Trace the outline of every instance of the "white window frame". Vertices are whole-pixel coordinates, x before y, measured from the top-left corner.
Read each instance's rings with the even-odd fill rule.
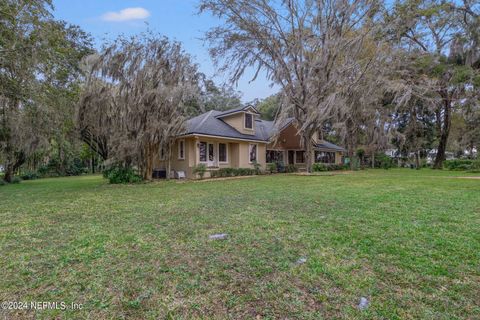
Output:
[[[255,160],[258,164],[258,157],[259,153],[258,144],[254,143],[249,143],[248,150],[248,159],[250,164],[254,163]],[[254,145],[256,146],[256,156],[254,161],[251,161],[250,159],[250,155],[251,149],[250,151],[250,146],[251,146]]]
[[[254,115],[251,113],[245,112],[244,114],[244,118],[243,125],[244,129],[249,130],[254,130]],[[251,116],[252,122],[251,121],[252,127],[250,128],[246,127],[246,122],[247,114]]]
[[[179,140],[178,141],[177,147],[178,149],[178,159],[181,160],[185,160],[185,150],[186,152],[185,143],[185,139],[181,139]],[[181,155],[181,147],[179,146],[183,145],[183,158]]]
[[[229,148],[228,143],[219,142],[218,144],[217,142],[217,148],[218,160],[219,158],[218,162],[221,163],[228,163],[229,161],[228,152]],[[220,144],[224,144],[226,147],[226,161],[220,161],[220,155],[219,148]]]

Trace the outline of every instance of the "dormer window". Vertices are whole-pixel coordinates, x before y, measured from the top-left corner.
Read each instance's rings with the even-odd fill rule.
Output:
[[[244,116],[245,114],[245,120],[244,127],[247,129],[253,129],[253,115],[249,113],[245,113]]]

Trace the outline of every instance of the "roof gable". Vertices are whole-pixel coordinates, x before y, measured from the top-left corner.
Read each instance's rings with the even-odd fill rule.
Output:
[[[236,108],[221,112],[215,117],[220,118],[236,114],[242,112],[246,112],[248,111],[255,114],[260,115],[260,112],[252,105],[246,105],[248,106],[244,106]]]
[[[294,122],[294,118],[288,118],[281,123],[275,124],[275,121],[268,121],[259,119],[255,119],[256,126],[255,135],[244,134],[238,131],[223,120],[222,117],[225,116],[225,112],[212,110],[195,117],[187,121],[187,129],[184,134],[185,135],[192,134],[205,135],[246,140],[269,142],[275,133],[277,134],[289,127]],[[345,149],[329,142],[325,141],[320,141],[322,142],[314,144],[314,147],[320,149],[336,151],[345,151]],[[235,112],[243,112],[238,110]]]

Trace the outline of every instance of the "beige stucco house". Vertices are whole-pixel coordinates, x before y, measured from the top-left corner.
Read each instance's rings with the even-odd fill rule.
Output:
[[[294,164],[301,170],[305,168],[305,151],[301,146],[301,139],[296,129],[294,119],[289,119],[276,130],[273,121],[261,120],[259,112],[252,106],[248,106],[225,111],[217,111],[213,110],[193,118],[187,122],[187,129],[185,133],[177,138],[171,153],[171,169],[173,173],[172,177],[182,170],[187,178],[194,178],[193,169],[199,164],[203,163],[208,167],[207,178],[211,171],[226,167],[245,168],[253,168],[256,161],[264,171],[268,163],[275,162],[281,162],[285,165]],[[345,149],[314,137],[312,141],[314,162],[341,164]],[[157,172],[165,172],[166,160],[162,158],[163,152],[154,163]]]

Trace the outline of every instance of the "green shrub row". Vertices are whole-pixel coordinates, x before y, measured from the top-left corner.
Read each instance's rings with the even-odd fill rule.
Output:
[[[328,164],[318,163],[314,163],[312,167],[312,170],[315,172],[332,171],[339,170],[343,170],[344,168],[344,166],[339,164]]]
[[[259,174],[259,172],[257,169],[247,168],[220,168],[220,169],[212,171],[210,171],[210,175],[212,178],[217,177],[223,177],[242,176],[246,176]]]
[[[447,160],[443,162],[444,167],[450,170],[459,171],[480,171],[480,159],[475,160],[467,159],[457,159],[453,160]]]

